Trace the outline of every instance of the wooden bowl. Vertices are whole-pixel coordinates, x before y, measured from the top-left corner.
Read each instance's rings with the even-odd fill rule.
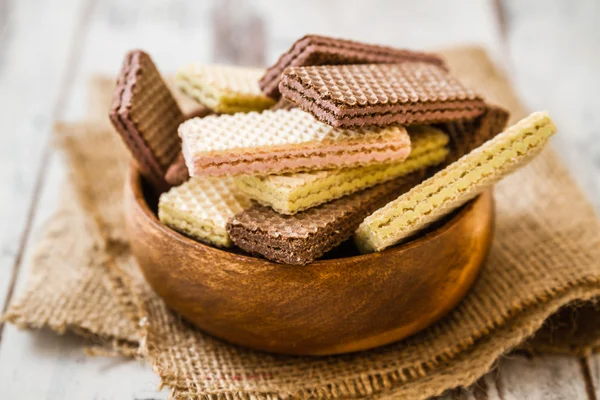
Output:
[[[387,344],[406,337],[430,325],[456,306],[472,285],[488,253],[493,233],[494,206],[491,192],[486,192],[467,204],[441,224],[414,240],[378,253],[317,261],[307,266],[290,266],[207,246],[186,237],[161,224],[155,215],[156,199],[149,196],[137,171],[133,167],[125,191],[126,215],[132,250],[147,281],[169,306],[205,332],[239,345],[271,352],[302,355],[324,355],[359,351]]]

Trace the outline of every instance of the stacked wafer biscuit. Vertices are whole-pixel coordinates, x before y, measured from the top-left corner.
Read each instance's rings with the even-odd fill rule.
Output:
[[[442,218],[536,155],[556,130],[547,114],[536,113],[503,132],[509,115],[500,107],[488,104],[473,88],[467,88],[454,78],[442,59],[435,54],[374,45],[313,35],[302,37],[268,69],[190,64],[177,72],[176,87],[201,105],[207,111],[193,118],[184,118],[148,55],[137,50],[128,54],[117,85],[110,119],[131,150],[141,172],[160,195],[157,216],[166,225],[194,239],[216,247],[238,247],[247,253],[281,263],[301,265],[311,263],[354,236],[354,245],[343,245],[344,250],[353,247],[363,252],[380,251],[417,235],[433,222]]]

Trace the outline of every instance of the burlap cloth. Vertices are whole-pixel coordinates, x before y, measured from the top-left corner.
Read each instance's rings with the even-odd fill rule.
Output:
[[[68,156],[71,178],[64,189],[60,206],[39,243],[26,290],[11,305],[5,318],[21,327],[36,328],[47,326],[60,333],[70,330],[94,339],[104,350],[139,356],[151,365],[163,383],[173,389],[173,398],[265,398],[318,397],[425,398],[455,387],[470,385],[490,369],[499,357],[519,345],[538,350],[585,354],[600,344],[600,311],[593,302],[600,297],[600,226],[593,210],[551,150],[546,151],[527,167],[496,186],[497,221],[495,237],[489,260],[471,291],[458,307],[441,321],[409,339],[371,351],[341,356],[314,358],[269,355],[232,346],[192,328],[164,305],[142,280],[129,253],[126,234],[122,223],[121,194],[129,159],[118,137],[111,130],[106,117],[113,81],[105,78],[93,80],[90,122],[57,126],[57,140]],[[507,80],[497,71],[481,48],[462,48],[444,52],[453,71],[466,83],[479,89],[491,100],[510,108],[513,122],[525,114]],[[560,134],[569,134],[569,127],[559,127]]]

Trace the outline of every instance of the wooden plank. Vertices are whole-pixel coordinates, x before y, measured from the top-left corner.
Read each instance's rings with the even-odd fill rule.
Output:
[[[102,74],[116,76],[121,67],[123,57],[128,50],[138,48],[145,50],[150,54],[160,70],[165,74],[172,74],[183,65],[193,62],[207,63],[212,61],[213,45],[211,17],[217,0],[205,1],[192,1],[166,2],[158,0],[139,2],[124,2],[117,0],[107,0],[98,4],[83,49],[81,68],[77,71],[73,93],[70,97],[63,112],[58,118],[62,120],[75,121],[87,118],[87,81],[95,74]]]
[[[520,399],[561,400],[588,400],[588,398],[577,358],[561,356],[543,356],[529,357],[522,355],[510,355],[501,360],[499,367],[499,386],[500,398],[504,400]]]
[[[595,111],[600,103],[594,94],[600,87],[597,72],[600,66],[600,57],[595,49],[600,39],[600,30],[595,17],[600,11],[600,4],[592,0],[586,0],[569,4],[539,0],[524,2],[516,0],[496,0],[496,8],[499,13],[507,58],[513,80],[520,95],[531,109],[548,109],[559,127],[559,134],[552,140],[576,179],[600,211],[600,150],[600,119]],[[554,391],[556,386],[575,392],[582,398],[597,399],[599,393],[597,358],[592,357],[589,361],[572,358],[543,358],[532,364],[518,363],[517,372],[512,370],[513,363],[506,361],[501,370],[505,375],[518,377],[520,382],[526,382],[531,375],[532,382],[531,387],[537,386],[537,393],[554,393],[555,398],[576,398],[561,391]],[[549,382],[536,375],[540,373],[539,362],[546,362],[545,372],[561,365],[563,369],[572,379]]]
[[[130,360],[99,357],[89,358],[83,354],[84,342],[71,335],[60,337],[49,331],[33,332],[22,332],[6,325],[4,338],[0,344],[0,398],[90,399],[168,399],[168,390],[157,391],[158,378],[149,367]],[[96,8],[82,47],[82,62],[74,74],[74,91],[53,116],[58,119],[78,120],[87,118],[87,80],[95,73],[116,74],[126,50],[137,47],[146,48],[166,71],[172,71],[182,64],[195,60],[208,63],[210,56],[210,39],[211,25],[196,18],[208,13],[207,2],[192,2],[167,6],[155,1],[129,5],[116,1],[100,3]],[[16,294],[24,287],[38,235],[43,229],[45,222],[55,210],[59,192],[66,170],[60,154],[52,153],[44,184],[40,187],[41,197],[32,222],[31,234],[24,247],[23,268],[16,285]],[[34,375],[35,385],[30,384]]]
[[[122,400],[145,399],[168,399],[168,390],[158,391],[158,377],[146,366],[137,361],[118,357],[89,357],[81,350],[85,344],[80,338],[70,334],[59,336],[46,331],[19,332],[12,326],[7,326],[5,334],[7,341],[18,345],[3,348],[3,360],[0,364],[0,399],[27,399],[68,400],[93,399]],[[18,369],[6,361],[7,359],[20,364]]]
[[[547,109],[560,128],[553,142],[582,188],[590,197],[600,211],[600,116],[600,97],[596,96],[600,89],[598,74],[600,67],[600,53],[597,48],[600,41],[600,26],[596,18],[600,13],[600,2],[593,0],[583,0],[575,2],[551,2],[544,0],[521,1],[517,0],[506,0],[504,3],[508,52],[512,60],[511,73],[519,93],[531,109]]]
[[[31,205],[35,202],[39,194],[40,180],[47,155],[47,150],[55,107],[62,93],[69,73],[68,58],[73,46],[72,39],[77,28],[77,20],[84,10],[85,2],[81,0],[66,0],[61,8],[49,1],[24,0],[16,2],[4,2],[1,32],[0,61],[0,107],[3,111],[3,117],[0,121],[0,128],[4,134],[0,135],[0,193],[5,194],[0,201],[0,219],[4,228],[0,233],[0,309],[4,309],[7,301],[11,296],[14,282],[21,264],[24,247],[31,225],[34,209]],[[43,39],[49,45],[40,45]]]
[[[306,0],[301,2],[292,0],[276,1],[261,0],[253,2],[258,14],[262,15],[266,26],[267,48],[266,57],[269,64],[277,60],[280,53],[288,49],[294,40],[308,33],[316,33],[402,47],[431,49],[457,44],[472,43],[484,45],[495,56],[499,55],[500,34],[496,24],[493,1],[475,0],[449,0],[445,1],[429,0],[422,1],[402,0],[378,0],[353,2],[351,7],[346,0],[334,0],[325,2],[317,0]]]
[[[475,384],[468,388],[460,388],[452,390],[441,396],[433,398],[432,400],[501,400],[498,390],[497,390],[495,381],[497,373],[493,371],[478,380]]]
[[[7,325],[0,346],[0,399],[46,399],[51,400],[108,399],[113,400],[152,399],[168,399],[168,390],[158,391],[158,377],[146,366],[136,361],[120,358],[88,357],[83,350],[86,343],[80,338],[74,335],[59,336],[47,330],[37,331],[20,331],[11,325]],[[65,178],[65,164],[61,153],[53,153],[49,163],[46,183],[43,187],[38,209],[27,248],[33,248],[47,221],[56,208],[62,182]],[[28,250],[23,261],[24,268],[14,292],[19,293],[25,286],[33,252]]]

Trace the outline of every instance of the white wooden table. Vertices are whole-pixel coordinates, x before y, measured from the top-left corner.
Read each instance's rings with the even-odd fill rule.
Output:
[[[163,71],[172,71],[188,61],[257,64],[270,63],[297,38],[309,31],[399,46],[430,48],[467,42],[483,44],[510,75],[529,108],[550,110],[562,133],[554,140],[569,168],[600,210],[600,4],[595,0],[503,0],[425,0],[320,1],[316,0],[203,1],[43,0],[0,0],[0,309],[5,309],[11,298],[25,285],[32,251],[46,221],[55,209],[65,170],[61,156],[49,146],[53,120],[78,120],[85,117],[86,82],[93,73],[117,74],[124,52],[132,47],[147,49]],[[59,337],[50,332],[21,332],[10,326],[0,326],[0,399],[96,399],[119,400],[168,398],[166,391],[157,392],[157,379],[147,366],[124,359],[85,357],[80,339],[70,335]],[[481,380],[473,389],[449,394],[446,399],[600,399],[600,356],[577,358],[553,356],[533,357],[513,355],[501,359],[498,369]]]

